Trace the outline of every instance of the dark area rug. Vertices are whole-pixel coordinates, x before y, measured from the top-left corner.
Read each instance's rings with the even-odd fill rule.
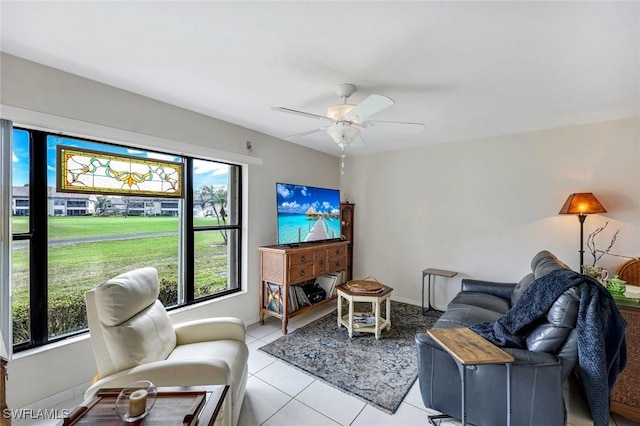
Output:
[[[430,329],[440,316],[442,312],[431,310],[425,316],[421,315],[421,307],[393,301],[391,301],[391,329],[382,331],[380,340],[376,340],[374,334],[354,332],[353,338],[349,338],[347,328],[337,326],[337,310],[258,349],[326,383],[358,398],[388,413],[395,413],[404,398],[417,378],[417,352],[414,338],[417,333]],[[354,311],[369,311],[372,305],[368,303],[363,304],[357,303]]]

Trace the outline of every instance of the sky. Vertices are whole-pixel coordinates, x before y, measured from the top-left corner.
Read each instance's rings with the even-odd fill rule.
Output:
[[[55,168],[56,160],[56,148],[58,144],[74,147],[147,158],[176,162],[181,162],[181,157],[172,155],[127,148],[107,144],[88,142],[71,138],[49,135],[47,141],[47,180],[49,186],[56,186]],[[13,186],[22,186],[29,183],[29,132],[21,129],[14,129],[13,134]],[[197,189],[205,185],[227,185],[228,177],[228,166],[225,164],[202,160],[194,160],[194,187]]]
[[[338,189],[329,189],[281,183],[276,183],[278,213],[304,214],[312,206],[319,212],[330,212],[339,213],[340,203],[340,195]]]

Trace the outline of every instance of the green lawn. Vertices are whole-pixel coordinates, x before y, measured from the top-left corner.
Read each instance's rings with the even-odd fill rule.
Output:
[[[49,222],[50,241],[81,239],[96,237],[140,235],[140,238],[77,243],[50,246],[48,255],[49,299],[53,300],[78,289],[85,291],[109,278],[132,269],[144,266],[152,266],[158,269],[160,278],[170,282],[178,282],[178,218],[166,217],[50,217]],[[218,286],[226,282],[227,248],[219,231],[197,232],[195,252],[196,264],[196,289],[214,284]],[[28,248],[13,249],[13,303],[25,303],[28,299],[28,273],[29,269]],[[215,218],[195,218],[196,226],[216,223]],[[174,235],[160,236],[143,236],[147,234],[167,232]],[[14,221],[22,222],[21,226],[26,226],[28,218],[16,217]]]
[[[179,224],[178,217],[149,217],[131,216],[127,217],[117,216],[100,217],[96,216],[68,216],[66,217],[49,217],[48,225],[49,240],[53,241],[80,238],[143,234],[148,233],[171,232],[177,232]],[[28,217],[13,217],[12,227],[14,233],[28,232]],[[194,226],[218,225],[216,217],[195,217]]]

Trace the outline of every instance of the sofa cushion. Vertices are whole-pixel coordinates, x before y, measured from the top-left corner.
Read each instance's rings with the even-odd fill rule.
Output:
[[[548,251],[541,251],[533,257],[531,264],[531,269],[533,272],[535,279],[538,279],[557,269],[565,269],[570,270],[571,268],[561,261],[554,255]]]
[[[572,287],[565,291],[553,304],[547,313],[544,322],[532,330],[528,335],[526,339],[527,349],[534,351],[545,352],[553,354],[558,354],[566,342],[568,337],[576,326],[580,300],[580,290],[576,287]]]
[[[504,314],[504,313],[470,305],[459,305],[461,306],[448,308],[438,320],[434,326],[434,328],[443,328],[466,327],[483,322],[494,322]]]
[[[543,250],[536,254],[531,261],[531,267],[532,273],[526,275],[515,287],[511,297],[511,305],[513,306],[528,287],[532,284],[535,279],[538,279],[557,269],[570,269],[570,268],[549,251]]]
[[[465,307],[469,305],[494,311],[504,314],[510,309],[509,301],[500,297],[486,293],[476,292],[464,292],[464,291],[457,294],[448,305],[448,309],[455,308]]]
[[[525,290],[532,284],[535,279],[533,273],[528,273],[530,274],[525,275],[515,287],[512,293],[511,298],[511,304],[513,307],[517,301]]]

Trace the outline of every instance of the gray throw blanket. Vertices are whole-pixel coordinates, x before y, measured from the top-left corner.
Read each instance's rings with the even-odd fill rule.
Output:
[[[578,360],[585,391],[595,426],[605,426],[609,425],[610,393],[617,376],[624,368],[626,361],[626,344],[624,334],[626,323],[618,310],[614,300],[604,286],[590,278],[570,270],[558,269],[536,280],[526,289],[513,307],[503,316],[493,323],[483,323],[472,326],[473,331],[500,347],[526,348],[525,335],[543,319],[557,298],[565,291],[576,285],[580,290],[580,300],[577,324],[578,342]]]

